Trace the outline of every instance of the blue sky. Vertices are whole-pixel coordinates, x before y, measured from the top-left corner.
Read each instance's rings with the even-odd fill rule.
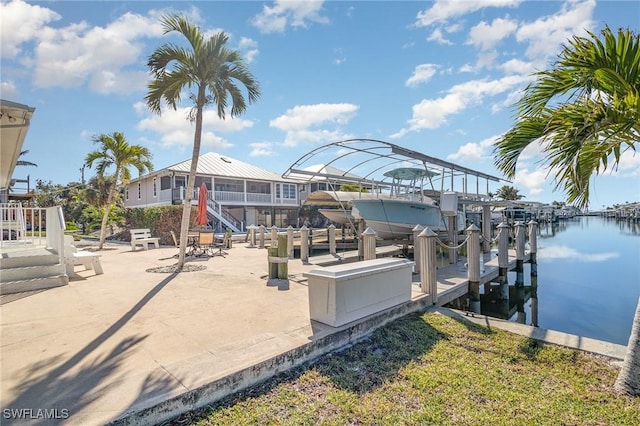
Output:
[[[514,123],[513,104],[536,70],[547,69],[569,37],[590,31],[599,32],[605,26],[639,29],[640,1],[529,1],[507,0],[465,1],[301,1],[297,2],[247,1],[222,2],[88,1],[29,2],[1,1],[1,98],[37,108],[23,148],[31,151],[22,159],[36,163],[39,167],[18,167],[13,178],[29,177],[63,184],[80,180],[80,169],[87,153],[98,147],[90,141],[93,134],[123,132],[130,143],[145,145],[152,151],[155,170],[191,158],[193,127],[186,117],[189,107],[186,103],[177,111],[167,110],[160,116],[151,114],[144,103],[148,79],[146,61],[152,51],[168,40],[181,41],[162,34],[158,19],[165,13],[183,13],[209,34],[221,30],[230,35],[229,47],[240,51],[261,86],[262,97],[241,116],[220,121],[212,109],[205,113],[202,153],[213,151],[280,173],[303,155],[320,145],[348,138],[379,139],[490,174],[502,176],[493,166],[492,143]],[[592,180],[591,208],[640,199],[640,154],[625,153],[618,171],[608,171]],[[518,173],[513,183],[528,200],[547,202],[564,200],[538,162],[540,154],[533,149],[518,163]],[[95,171],[85,170],[86,179]]]

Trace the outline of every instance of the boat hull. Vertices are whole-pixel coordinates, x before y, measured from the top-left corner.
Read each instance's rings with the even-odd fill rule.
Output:
[[[379,199],[371,199],[369,200],[352,200],[353,207],[352,214],[356,219],[364,219],[367,226],[372,228],[380,238],[386,239],[395,238],[401,238],[412,233],[416,225],[430,228],[435,231],[441,231],[446,230],[445,221],[438,206],[434,204],[405,200]]]
[[[337,224],[343,225],[354,222],[354,218],[352,215],[350,210],[345,210],[336,208],[334,209],[318,209],[319,212],[328,219]]]

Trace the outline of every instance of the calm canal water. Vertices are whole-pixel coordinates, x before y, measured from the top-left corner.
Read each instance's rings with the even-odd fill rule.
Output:
[[[634,315],[640,294],[640,224],[632,224],[599,217],[578,217],[572,220],[563,221],[556,225],[542,224],[538,244],[538,327],[560,331],[624,345],[628,343]],[[532,317],[531,308],[532,304],[530,298],[525,304],[526,323],[531,325]],[[525,286],[530,284],[529,265],[525,264]],[[509,272],[509,283],[514,284],[515,274]],[[518,319],[515,314],[511,320]]]

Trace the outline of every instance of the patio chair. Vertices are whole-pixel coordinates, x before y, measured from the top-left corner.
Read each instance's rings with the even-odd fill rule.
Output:
[[[215,237],[213,232],[200,232],[198,240],[199,249],[199,253],[195,256],[202,256],[209,255],[213,256],[214,248]]]
[[[174,231],[170,231],[170,233],[172,237],[174,244],[176,248],[179,248],[179,242]]]

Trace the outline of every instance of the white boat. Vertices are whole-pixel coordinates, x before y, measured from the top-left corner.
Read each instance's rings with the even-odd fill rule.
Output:
[[[404,167],[406,168],[397,168],[384,173],[385,177],[390,177],[393,181],[390,198],[377,198],[361,199],[355,198],[351,200],[353,217],[357,219],[363,219],[368,227],[372,228],[381,239],[403,238],[412,233],[416,225],[428,227],[437,232],[446,231],[448,222],[447,218],[442,213],[440,208],[434,200],[422,194],[422,179],[431,177],[435,174],[425,169]],[[458,219],[458,229],[465,224],[463,220]]]
[[[351,210],[344,209],[338,208],[326,208],[322,209],[318,209],[319,214],[320,213],[328,219],[337,224],[342,225],[350,224],[354,223],[354,218],[352,214]]]

